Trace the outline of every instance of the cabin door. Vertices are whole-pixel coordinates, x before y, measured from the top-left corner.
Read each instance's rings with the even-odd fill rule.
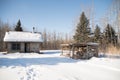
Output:
[[[25,52],[30,52],[30,43],[25,43],[25,48],[24,46]]]

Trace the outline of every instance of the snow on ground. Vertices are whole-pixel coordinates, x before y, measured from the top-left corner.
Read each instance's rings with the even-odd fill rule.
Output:
[[[44,51],[41,51],[45,54],[29,53],[13,53],[5,55],[1,54],[0,55],[0,80],[120,80],[120,58],[110,58],[104,57],[96,58],[94,57],[89,60],[74,60],[66,57],[60,56],[60,50],[48,50]]]

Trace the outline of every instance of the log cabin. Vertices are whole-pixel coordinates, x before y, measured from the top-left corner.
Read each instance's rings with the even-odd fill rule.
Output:
[[[35,32],[28,32],[14,31],[10,31],[5,33],[4,41],[6,45],[6,49],[8,53],[17,52],[23,52],[21,53],[26,52],[24,53],[31,52],[40,52],[40,50],[42,42],[43,42],[41,33]]]

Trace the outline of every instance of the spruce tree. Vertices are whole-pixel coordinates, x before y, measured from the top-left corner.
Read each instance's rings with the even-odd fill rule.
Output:
[[[94,40],[95,42],[99,42],[100,40],[101,35],[100,37],[101,34],[100,27],[97,25],[96,24],[96,28],[94,32]]]
[[[73,37],[75,41],[75,42],[80,43],[84,43],[88,41],[89,37],[88,36],[90,32],[90,30],[88,26],[89,25],[89,21],[85,15],[84,12],[82,12],[79,23],[77,24],[76,29],[75,35]]]
[[[115,34],[117,33],[115,31],[110,24],[107,24],[107,28],[106,26],[105,30],[104,34],[105,33],[104,35],[106,36],[104,36],[107,43],[108,44],[115,44],[116,43],[116,39],[117,39]]]
[[[15,28],[15,31],[23,31],[22,27],[21,26],[21,21],[19,19]]]

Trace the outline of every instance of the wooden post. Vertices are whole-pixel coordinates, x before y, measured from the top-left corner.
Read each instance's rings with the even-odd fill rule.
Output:
[[[62,49],[62,54],[60,55],[63,55],[63,46]]]
[[[72,47],[72,51],[71,58],[74,58],[74,44]]]
[[[71,46],[69,46],[69,56],[71,53]]]

